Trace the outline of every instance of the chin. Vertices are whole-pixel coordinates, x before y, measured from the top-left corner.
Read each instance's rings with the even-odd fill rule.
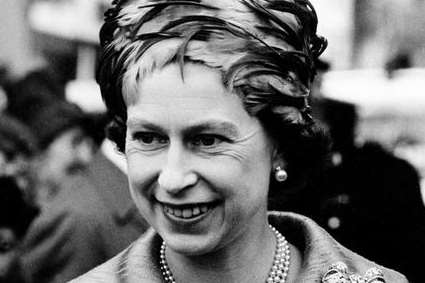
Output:
[[[218,241],[216,237],[204,235],[168,235],[164,237],[168,248],[172,249],[173,251],[183,255],[190,256],[196,256],[200,255],[207,254],[216,250],[218,246]]]
[[[210,253],[216,250],[226,235],[229,228],[226,223],[222,206],[219,206],[202,215],[192,218],[183,219],[166,213],[160,206],[157,206],[151,215],[152,223],[154,228],[166,242],[167,247],[178,253],[190,256],[193,256]]]

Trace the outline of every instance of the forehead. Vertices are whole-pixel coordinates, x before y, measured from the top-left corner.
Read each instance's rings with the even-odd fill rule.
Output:
[[[252,119],[244,108],[241,99],[236,95],[226,89],[222,82],[220,72],[205,66],[194,64],[186,64],[182,73],[177,64],[171,64],[159,70],[156,70],[146,77],[138,85],[138,89],[128,94],[129,98],[128,103],[128,115],[129,121],[139,118],[142,119],[187,119],[191,120],[195,119],[220,118],[234,120],[239,122],[248,121]]]

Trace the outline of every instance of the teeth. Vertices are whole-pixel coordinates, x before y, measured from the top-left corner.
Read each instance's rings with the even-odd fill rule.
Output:
[[[174,215],[179,217],[182,216],[182,210],[177,209],[173,210],[171,208],[171,214],[175,214]]]
[[[195,207],[196,208],[193,208],[192,213],[194,216],[195,214],[195,216],[200,214],[200,208],[199,207]]]
[[[166,213],[174,216],[179,217],[186,219],[196,217],[207,212],[209,209],[207,205],[195,206],[191,208],[186,208],[182,209],[169,207],[164,205],[163,208]]]
[[[190,218],[192,215],[192,209],[184,209],[183,212],[183,218]]]

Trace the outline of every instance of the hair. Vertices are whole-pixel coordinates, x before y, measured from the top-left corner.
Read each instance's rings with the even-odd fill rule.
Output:
[[[36,153],[37,149],[35,138],[29,128],[18,120],[8,115],[4,114],[0,114],[0,151],[6,156],[7,160],[12,160],[16,157],[20,155],[24,156],[29,157]]]
[[[78,127],[84,130],[87,125],[88,118],[81,108],[75,104],[67,101],[54,99],[56,100],[46,101],[41,100],[39,101],[35,100],[33,105],[24,104],[21,106],[27,106],[27,114],[17,117],[30,128],[36,138],[39,150],[43,151],[58,137],[63,133],[72,128]]]
[[[116,143],[119,150],[125,151],[126,114],[126,105],[131,102],[129,94],[137,90],[138,84],[146,75],[171,63],[180,64],[182,78],[184,79],[184,64],[188,62],[199,63],[219,71],[222,75],[222,81],[225,86],[240,97],[248,113],[257,117],[268,132],[277,142],[287,164],[286,169],[290,177],[286,185],[303,180],[306,173],[311,173],[324,155],[326,144],[325,139],[313,122],[307,100],[310,86],[315,74],[315,61],[327,46],[326,40],[316,34],[317,18],[314,8],[308,0],[166,0],[159,1],[138,0],[113,1],[113,7],[105,13],[105,22],[100,31],[100,37],[102,52],[97,72],[97,80],[100,85],[102,95],[112,121],[108,131],[108,137]],[[278,186],[272,182],[271,186]]]

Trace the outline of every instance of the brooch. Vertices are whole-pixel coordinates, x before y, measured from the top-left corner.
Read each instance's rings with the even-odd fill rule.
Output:
[[[364,275],[364,276],[359,275],[354,273],[350,273],[346,264],[342,262],[338,262],[333,264],[332,264],[324,275],[322,279],[322,283],[384,283],[386,282],[384,278],[383,272],[379,269],[375,267],[368,269]]]

